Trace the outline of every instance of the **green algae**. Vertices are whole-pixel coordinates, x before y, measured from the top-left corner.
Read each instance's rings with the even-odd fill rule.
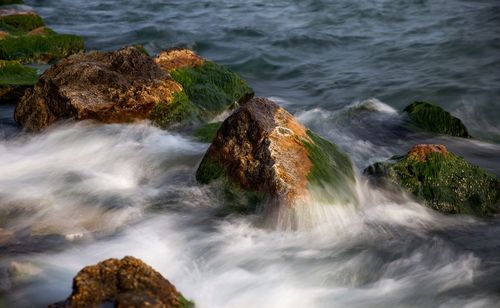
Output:
[[[10,32],[11,34],[15,34],[21,32],[28,32],[33,30],[37,28],[45,26],[43,20],[38,14],[15,14],[3,16],[0,17],[0,30]]]
[[[189,100],[184,92],[180,91],[173,94],[173,98],[171,103],[167,104],[162,102],[157,104],[153,110],[150,116],[151,120],[162,128],[166,128],[174,123],[178,123],[192,121],[198,119],[199,109]]]
[[[307,177],[309,182],[310,190],[315,193],[315,198],[328,202],[335,201],[342,204],[357,203],[354,190],[355,177],[352,163],[349,157],[341,151],[333,144],[309,130],[306,133],[313,142],[303,140],[302,142],[308,153],[308,156],[312,164],[312,168]]]
[[[138,51],[149,57],[151,56],[145,48],[144,45],[140,44],[134,44],[136,45],[132,45],[132,47],[136,48]]]
[[[213,181],[218,179],[225,174],[223,167],[217,162],[207,157],[204,157],[197,170],[196,175],[196,179],[199,183],[204,184],[208,184]]]
[[[207,61],[201,65],[189,68],[181,68],[170,72],[172,78],[181,84],[188,98],[204,112],[205,116],[210,117],[218,114],[226,110],[236,102],[243,102],[253,96],[253,91],[237,74],[213,62]]]
[[[31,36],[7,37],[0,41],[0,59],[13,60],[18,60],[24,63],[30,63],[34,62],[39,63],[46,63],[51,62],[81,51],[84,49],[83,39],[79,36],[64,34],[48,34],[50,35]]]
[[[214,123],[208,123],[200,127],[195,131],[193,135],[198,141],[206,143],[211,143],[214,138],[215,138],[216,134],[222,123],[223,122],[216,122]]]
[[[179,308],[194,308],[195,306],[194,302],[187,300],[180,292],[178,298],[179,304]]]
[[[407,113],[411,122],[418,127],[431,132],[449,135],[458,137],[469,138],[470,136],[465,126],[461,121],[461,120],[451,115],[451,114],[440,107],[426,102],[414,102],[406,107],[403,111]]]
[[[20,62],[16,61],[10,61],[0,60],[0,85],[34,85],[38,79],[37,70],[34,68],[23,66]]]
[[[480,168],[469,163],[462,158],[451,153],[444,155],[437,153],[430,153],[425,161],[421,161],[410,156],[403,157],[390,162],[375,164],[366,169],[365,173],[397,187],[401,187],[418,198],[424,201],[427,206],[434,209],[447,214],[470,214],[478,216],[489,216],[499,211],[498,204],[500,196],[500,183],[496,177]]]

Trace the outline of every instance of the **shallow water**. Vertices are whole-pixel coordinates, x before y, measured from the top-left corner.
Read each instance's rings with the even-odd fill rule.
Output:
[[[152,265],[201,307],[496,307],[500,301],[500,217],[485,221],[467,216],[442,216],[403,196],[371,188],[360,173],[370,163],[405,153],[414,143],[429,142],[443,143],[454,152],[500,177],[500,75],[500,4],[494,1],[217,1],[29,1],[55,30],[83,35],[89,49],[111,49],[142,42],[151,53],[175,45],[189,46],[205,56],[228,66],[246,78],[259,95],[271,97],[294,113],[302,123],[334,142],[350,155],[356,167],[359,206],[315,204],[298,210],[304,221],[296,231],[283,230],[264,222],[261,216],[219,216],[220,200],[214,192],[195,183],[194,172],[207,146],[181,133],[162,131],[147,123],[124,125],[97,125],[89,123],[63,123],[35,136],[22,133],[12,120],[13,106],[0,105],[0,208],[4,219],[0,226],[16,231],[16,242],[0,247],[0,306],[15,307],[44,306],[69,296],[72,277],[84,266],[111,257],[134,255]],[[402,130],[400,109],[415,99],[431,99],[463,119],[477,140],[467,140]]]

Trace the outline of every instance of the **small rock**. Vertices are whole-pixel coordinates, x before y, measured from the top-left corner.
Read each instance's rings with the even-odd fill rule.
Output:
[[[104,304],[108,304],[118,307],[148,307],[177,308],[192,307],[195,305],[183,297],[170,282],[152,268],[140,260],[129,256],[120,260],[116,259],[108,259],[92,266],[88,266],[82,269],[75,277],[73,281],[73,291],[66,301],[54,304],[48,307],[99,307]]]

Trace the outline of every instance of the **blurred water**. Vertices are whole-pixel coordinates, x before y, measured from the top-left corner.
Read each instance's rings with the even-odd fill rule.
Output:
[[[451,150],[500,177],[500,39],[500,3],[493,1],[237,1],[94,1],[28,1],[55,30],[83,35],[88,49],[112,49],[141,42],[153,53],[174,45],[187,46],[212,59],[229,66],[247,79],[259,95],[271,97],[296,115],[301,122],[340,146],[354,160],[360,206],[315,204],[298,210],[307,221],[296,231],[284,231],[262,223],[260,216],[218,216],[221,200],[208,188],[197,185],[193,174],[207,146],[183,134],[160,130],[146,122],[123,125],[99,125],[88,123],[62,123],[41,134],[29,135],[21,132],[12,119],[13,106],[0,105],[0,243],[3,229],[13,231],[15,240],[0,246],[0,307],[40,307],[65,298],[71,291],[71,278],[83,267],[109,257],[132,255],[143,259],[164,275],[201,307],[496,307],[500,301],[500,217],[485,221],[467,216],[442,216],[405,196],[372,189],[360,173],[370,163],[405,153],[413,144],[423,142],[443,143]],[[400,109],[415,99],[430,99],[461,117],[477,139],[471,140],[404,131]]]

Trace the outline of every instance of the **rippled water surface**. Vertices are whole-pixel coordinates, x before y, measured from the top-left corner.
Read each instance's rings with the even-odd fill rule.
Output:
[[[360,172],[371,163],[405,153],[412,144],[423,142],[439,143],[500,177],[500,3],[496,1],[251,1],[86,1],[28,1],[54,30],[82,35],[88,49],[112,49],[141,42],[152,54],[172,46],[186,46],[239,72],[260,95],[273,98],[296,115],[301,122],[337,144],[352,157],[358,175],[356,187],[361,206],[315,204],[300,213],[309,223],[295,231],[277,229],[262,222],[262,216],[219,216],[220,200],[212,190],[197,185],[193,174],[207,146],[180,132],[161,131],[148,123],[124,125],[99,125],[88,123],[62,123],[39,135],[24,135],[12,120],[13,106],[0,104],[0,227],[15,232],[16,241],[0,247],[0,307],[42,307],[65,298],[71,291],[71,279],[82,267],[110,257],[138,256],[158,270],[200,307],[500,307],[500,219],[481,220],[467,216],[443,216],[402,195],[396,195],[370,187]],[[413,100],[431,100],[463,119],[475,139],[468,140],[399,130],[402,117],[399,111]]]

